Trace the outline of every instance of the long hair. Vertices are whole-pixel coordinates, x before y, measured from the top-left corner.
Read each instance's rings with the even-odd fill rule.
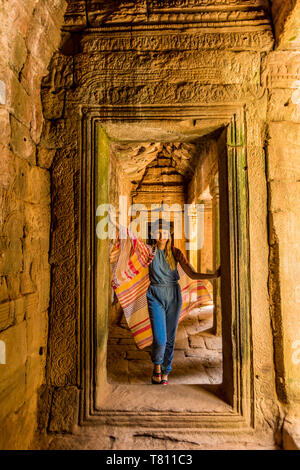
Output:
[[[164,250],[166,259],[170,266],[171,270],[174,270],[176,266],[176,262],[172,251],[172,240],[170,237],[167,242]]]
[[[167,240],[166,245],[164,249],[165,256],[167,261],[169,265],[171,270],[174,270],[176,266],[176,261],[173,254],[172,250],[173,240],[173,234],[171,234],[171,237]],[[157,246],[157,240],[150,239],[150,244],[153,246]]]

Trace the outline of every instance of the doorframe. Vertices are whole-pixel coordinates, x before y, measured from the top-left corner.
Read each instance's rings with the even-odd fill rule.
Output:
[[[79,424],[102,424],[144,425],[151,424],[154,428],[156,421],[161,429],[163,421],[165,427],[185,427],[187,418],[193,415],[193,426],[203,428],[217,428],[254,427],[255,414],[250,293],[249,207],[246,142],[245,109],[243,105],[201,106],[162,106],[102,106],[82,107],[81,150],[80,251],[80,330],[78,337],[80,348],[80,401]],[[221,254],[222,275],[228,272],[229,280],[226,293],[222,282],[222,298],[227,297],[224,306],[222,301],[222,311],[231,310],[224,320],[222,314],[223,344],[225,339],[230,342],[227,354],[223,346],[223,363],[227,364],[226,380],[227,386],[224,395],[232,407],[232,412],[216,413],[190,413],[184,412],[166,413],[162,422],[160,412],[147,413],[141,417],[139,412],[106,411],[96,407],[97,368],[99,364],[99,323],[97,319],[97,303],[100,297],[97,291],[96,274],[97,263],[96,250],[97,243],[95,226],[96,210],[96,192],[99,125],[108,121],[123,122],[151,120],[156,121],[187,119],[223,122],[227,127],[227,158],[226,167],[228,195],[227,202],[228,213],[227,228],[227,240],[230,251],[229,261],[224,268]],[[104,345],[107,332],[101,331],[101,340]],[[216,386],[206,385],[202,387],[212,391]],[[105,321],[102,326],[105,331]],[[220,388],[224,387],[224,381]]]

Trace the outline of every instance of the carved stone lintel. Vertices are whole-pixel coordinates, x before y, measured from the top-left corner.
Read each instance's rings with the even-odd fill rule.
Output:
[[[132,32],[118,31],[118,35],[110,32],[97,32],[97,34],[92,30],[82,38],[82,44],[83,52],[87,53],[105,51],[145,51],[196,50],[205,49],[203,50],[216,49],[253,50],[268,51],[272,49],[274,41],[271,28],[266,27],[262,29],[254,31],[232,31],[228,32],[208,31],[202,30],[201,32],[195,31],[188,33],[183,33],[179,31],[169,32],[163,32],[159,30],[154,30],[142,32],[138,31]]]

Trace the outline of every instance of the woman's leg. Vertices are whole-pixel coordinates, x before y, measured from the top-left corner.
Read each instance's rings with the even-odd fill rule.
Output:
[[[153,335],[152,352],[151,358],[153,363],[156,365],[162,364],[163,363],[166,345],[167,339],[166,320],[166,316],[165,309],[163,305],[157,298],[154,291],[153,292],[154,287],[149,287],[147,294],[148,307],[152,330]]]
[[[178,321],[180,316],[182,304],[182,299],[180,287],[179,285],[175,287],[167,288],[173,291],[169,295],[167,308],[166,311],[166,324],[167,338],[165,351],[164,358],[161,368],[162,374],[166,375],[170,373],[172,369],[171,366],[174,354],[175,340],[178,325]]]

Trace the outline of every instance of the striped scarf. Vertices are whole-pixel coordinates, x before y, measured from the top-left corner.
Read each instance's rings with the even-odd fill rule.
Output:
[[[136,344],[140,350],[152,344],[153,338],[151,324],[148,309],[146,293],[150,284],[149,273],[149,265],[152,261],[156,253],[156,249],[144,243],[127,230],[128,237],[125,239],[117,239],[112,248],[110,254],[110,260],[113,272],[112,286],[117,296],[122,308],[129,327],[132,333]],[[203,282],[199,280],[191,280],[185,273],[179,263],[178,265],[179,281],[182,297],[182,307],[179,319],[179,323],[188,315],[190,311],[199,306],[210,302],[211,298]],[[188,263],[183,254],[174,247],[173,253],[177,262],[181,255],[181,261]]]

